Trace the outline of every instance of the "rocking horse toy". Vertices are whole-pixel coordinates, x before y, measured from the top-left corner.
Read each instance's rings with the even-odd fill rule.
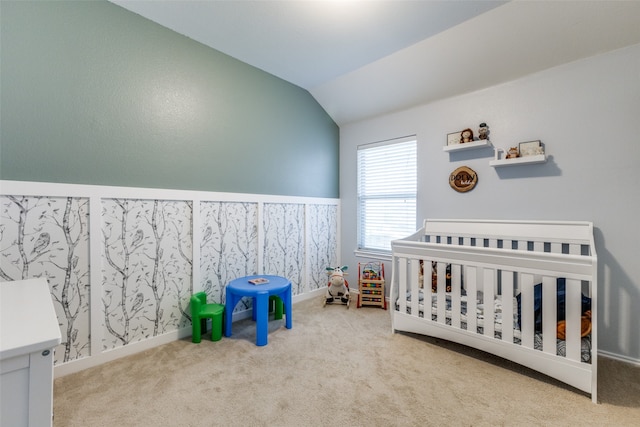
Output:
[[[331,304],[335,302],[338,302],[345,305],[349,308],[350,298],[348,283],[344,277],[345,273],[349,266],[340,266],[338,267],[328,267],[326,268],[329,279],[327,290],[324,299],[323,306],[327,304]]]

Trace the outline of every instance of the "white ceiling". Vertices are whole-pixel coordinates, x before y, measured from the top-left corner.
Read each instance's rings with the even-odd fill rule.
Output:
[[[534,1],[370,0],[278,1],[110,0],[115,3],[175,31],[308,90],[339,125],[484,88],[561,64],[640,42],[640,1]]]

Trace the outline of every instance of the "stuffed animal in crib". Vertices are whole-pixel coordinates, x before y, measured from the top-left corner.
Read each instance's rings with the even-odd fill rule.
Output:
[[[445,289],[447,293],[451,292],[451,264],[446,264],[445,281]],[[437,292],[437,263],[432,260],[432,292],[435,293]]]
[[[328,267],[326,268],[329,279],[327,290],[325,296],[323,305],[339,302],[345,304],[349,307],[350,297],[348,283],[344,277],[345,273],[349,266],[339,266],[337,267]]]

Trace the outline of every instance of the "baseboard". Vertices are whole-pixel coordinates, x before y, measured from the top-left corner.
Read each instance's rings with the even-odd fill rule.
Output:
[[[612,353],[606,351],[598,350],[598,355],[599,357],[603,357],[626,363],[640,367],[640,359],[636,359],[624,356],[618,354]]]
[[[138,342],[129,344],[125,346],[80,359],[54,366],[54,378],[62,377],[74,373],[128,356],[142,352],[177,340],[186,338],[191,336],[192,332],[191,327],[187,327]],[[325,288],[321,288],[313,291],[298,295],[293,296],[292,301],[293,304],[310,299],[322,296],[326,292]],[[233,322],[248,318],[252,315],[251,310],[245,310],[233,313]]]
[[[327,289],[323,287],[303,294],[298,295],[294,295],[292,301],[295,305],[295,303],[318,297],[320,297],[325,294],[326,290]]]
[[[124,357],[138,353],[171,342],[187,337],[191,335],[191,327],[174,331],[145,340],[107,351],[84,358],[72,361],[59,365],[54,366],[54,378],[60,377],[81,371],[85,369],[93,367]]]

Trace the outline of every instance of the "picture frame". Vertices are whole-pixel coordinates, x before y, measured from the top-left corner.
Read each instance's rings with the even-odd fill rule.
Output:
[[[447,134],[447,146],[456,145],[460,144],[461,135],[462,131],[458,131],[460,132],[451,133]]]
[[[518,147],[519,155],[520,157],[524,157],[529,156],[540,154],[541,140],[536,140],[534,141],[520,142]]]

